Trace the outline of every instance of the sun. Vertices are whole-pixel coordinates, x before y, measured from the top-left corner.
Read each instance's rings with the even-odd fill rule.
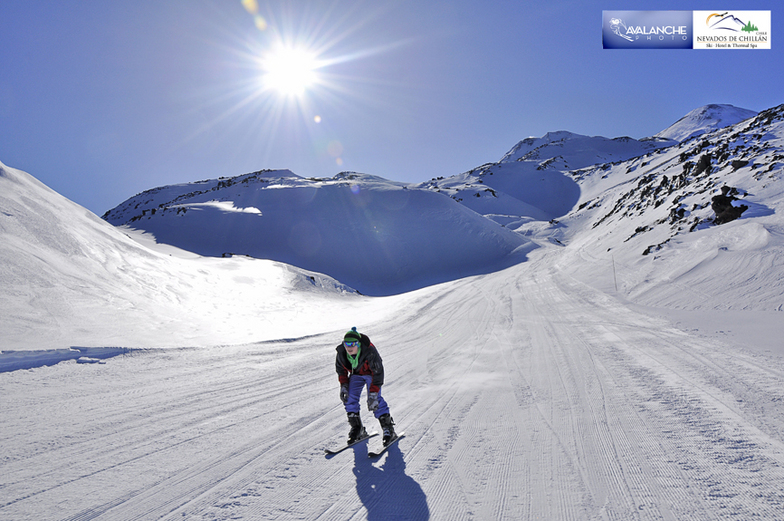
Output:
[[[300,48],[279,45],[266,54],[261,60],[262,74],[262,79],[265,89],[270,89],[284,96],[301,96],[319,81],[317,70],[320,66],[316,53]]]

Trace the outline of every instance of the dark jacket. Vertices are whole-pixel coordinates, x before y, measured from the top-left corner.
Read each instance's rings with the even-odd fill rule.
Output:
[[[345,347],[342,343],[336,347],[337,354],[336,359],[336,370],[341,385],[347,385],[351,374],[364,375],[370,375],[373,377],[369,392],[379,392],[381,386],[384,382],[384,372],[382,360],[377,350],[370,340],[365,334],[361,334],[359,358],[358,365],[356,370],[352,370],[351,362],[349,361]]]

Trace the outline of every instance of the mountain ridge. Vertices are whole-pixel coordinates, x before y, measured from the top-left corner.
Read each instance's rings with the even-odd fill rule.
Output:
[[[343,172],[331,178],[303,178],[288,170],[264,170],[232,177],[155,188],[134,196],[102,216],[115,226],[126,226],[153,234],[158,241],[209,256],[236,254],[275,260],[329,275],[368,295],[395,294],[459,277],[495,271],[525,259],[525,253],[538,246],[529,239],[542,233],[542,224],[577,215],[576,208],[596,207],[597,201],[586,201],[585,177],[625,169],[628,175],[647,165],[643,158],[653,158],[677,147],[691,147],[670,162],[684,169],[661,180],[658,174],[638,183],[654,197],[686,189],[686,168],[698,170],[704,175],[712,169],[700,166],[698,153],[709,145],[697,145],[700,135],[714,135],[725,122],[747,121],[748,110],[717,104],[697,108],[657,135],[648,139],[589,137],[566,131],[551,132],[540,138],[522,139],[496,163],[489,163],[460,174],[416,184],[398,183],[365,173]],[[680,223],[694,212],[682,203],[666,205],[671,219]],[[453,240],[464,246],[443,260],[432,251],[449,251]],[[670,237],[649,245],[647,251],[661,248]],[[666,135],[688,135],[683,143],[662,136]],[[565,235],[553,232],[548,240],[565,241]],[[667,188],[651,188],[654,179]],[[457,226],[444,228],[443,222],[453,222]],[[710,204],[701,199],[703,213]],[[356,244],[357,254],[345,245]],[[707,222],[708,216],[701,213],[700,222]],[[652,227],[650,223],[634,228]]]

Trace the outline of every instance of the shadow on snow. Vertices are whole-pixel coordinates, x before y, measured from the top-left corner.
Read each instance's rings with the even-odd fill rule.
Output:
[[[0,373],[19,370],[23,370],[55,365],[61,362],[69,360],[75,360],[79,363],[102,363],[103,360],[117,356],[131,354],[133,350],[128,348],[112,347],[72,347],[68,349],[59,349],[31,351],[0,351]]]
[[[397,444],[388,449],[382,465],[377,467],[372,459],[368,458],[368,444],[362,443],[354,447],[356,487],[358,495],[367,511],[368,521],[393,520],[429,520],[430,514],[427,499],[420,485],[411,477],[405,474],[406,465],[401,451]]]

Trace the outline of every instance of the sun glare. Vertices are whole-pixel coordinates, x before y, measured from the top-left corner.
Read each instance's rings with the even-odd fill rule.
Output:
[[[262,79],[266,88],[274,90],[285,96],[301,96],[318,81],[317,71],[319,64],[315,54],[306,50],[282,46],[269,53],[262,61],[263,75]]]
[[[373,104],[383,97],[375,95],[378,78],[362,76],[366,68],[350,65],[407,44],[409,39],[368,47],[367,43],[379,40],[365,33],[371,21],[382,20],[389,2],[373,3],[373,9],[326,9],[303,7],[308,2],[261,2],[257,0],[238,0],[253,22],[246,30],[237,31],[234,25],[216,26],[216,34],[226,34],[214,42],[215,48],[226,55],[222,66],[228,74],[217,76],[214,84],[205,86],[198,93],[204,100],[198,113],[207,119],[195,126],[182,143],[199,138],[219,127],[230,130],[225,135],[241,135],[243,146],[269,159],[278,153],[276,147],[288,151],[300,146],[311,146],[302,155],[308,154],[322,164],[343,166],[343,146],[337,138],[337,116],[357,107],[357,103]],[[253,131],[236,133],[244,125],[250,125]],[[229,19],[217,16],[216,23]]]

